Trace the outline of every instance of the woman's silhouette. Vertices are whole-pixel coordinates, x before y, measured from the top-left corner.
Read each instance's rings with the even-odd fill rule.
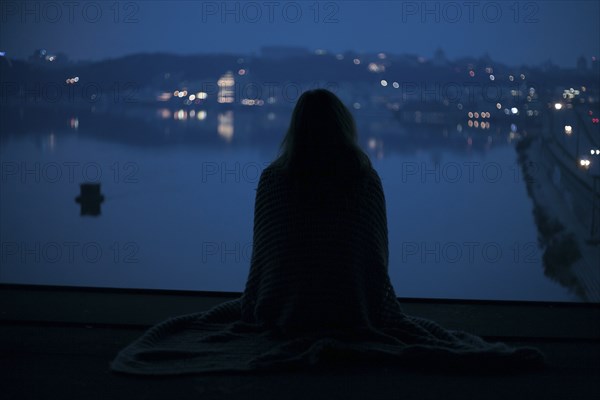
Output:
[[[511,348],[501,343],[488,343],[476,336],[464,332],[447,330],[431,321],[406,315],[402,311],[388,277],[388,243],[385,199],[381,182],[367,157],[357,144],[357,134],[352,114],[330,90],[318,89],[303,93],[294,109],[288,131],[282,143],[280,156],[262,172],[257,189],[255,204],[252,257],[248,279],[242,297],[223,303],[209,311],[175,317],[158,324],[121,352],[112,363],[112,370],[140,374],[172,374],[196,372],[253,370],[311,365],[333,359],[377,360],[408,364],[419,363],[437,367],[475,366],[480,369],[483,365],[511,367],[540,365],[543,357],[537,350],[529,348]]]

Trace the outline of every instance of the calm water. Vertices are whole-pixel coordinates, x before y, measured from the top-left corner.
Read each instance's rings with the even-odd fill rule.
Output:
[[[0,202],[2,245],[0,282],[62,285],[226,291],[242,291],[247,277],[251,253],[254,198],[260,172],[274,157],[289,114],[225,113],[209,112],[180,122],[165,110],[158,113],[147,112],[135,117],[100,117],[75,113],[50,119],[24,113],[2,130],[2,186]],[[507,142],[508,132],[436,132],[403,128],[390,114],[357,116],[360,140],[382,179],[387,205],[390,253],[389,275],[399,297],[579,301],[570,291],[545,275],[537,242],[531,202],[521,179],[513,146]],[[75,198],[79,193],[79,184],[86,181],[100,182],[104,199],[99,217],[81,216]]]

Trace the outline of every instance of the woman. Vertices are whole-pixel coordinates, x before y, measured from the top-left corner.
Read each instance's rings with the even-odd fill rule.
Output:
[[[518,367],[540,365],[544,357],[536,349],[512,348],[500,343],[491,344],[465,332],[445,330],[434,322],[406,315],[402,312],[388,276],[388,244],[385,200],[380,179],[357,143],[357,134],[352,114],[334,94],[322,88],[303,93],[295,106],[288,131],[281,146],[281,155],[261,174],[255,201],[253,250],[248,280],[242,298],[226,302],[208,311],[172,318],[152,328],[118,355],[111,365],[114,371],[142,374],[170,374],[291,368],[337,360],[388,361],[396,364],[413,365],[417,363],[444,368],[469,367]]]

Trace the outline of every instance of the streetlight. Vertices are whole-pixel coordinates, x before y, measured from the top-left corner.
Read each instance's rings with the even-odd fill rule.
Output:
[[[572,126],[570,125],[565,125],[564,130],[565,134],[570,135],[571,135],[573,130],[572,131]]]

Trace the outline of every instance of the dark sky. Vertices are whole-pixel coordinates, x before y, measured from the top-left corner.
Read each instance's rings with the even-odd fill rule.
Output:
[[[488,52],[492,58],[512,65],[537,64],[550,58],[557,65],[572,67],[579,55],[600,57],[600,9],[598,1],[427,1],[320,1],[209,2],[152,0],[138,1],[73,1],[27,2],[0,0],[0,50],[15,58],[27,57],[36,48],[46,48],[51,52],[64,52],[74,59],[100,59],[140,52],[169,52],[181,54],[216,52],[249,53],[265,45],[301,45],[313,50],[319,48],[335,52],[349,50],[374,52],[415,53],[430,57],[438,46],[442,47],[450,59],[465,56],[478,56]]]

